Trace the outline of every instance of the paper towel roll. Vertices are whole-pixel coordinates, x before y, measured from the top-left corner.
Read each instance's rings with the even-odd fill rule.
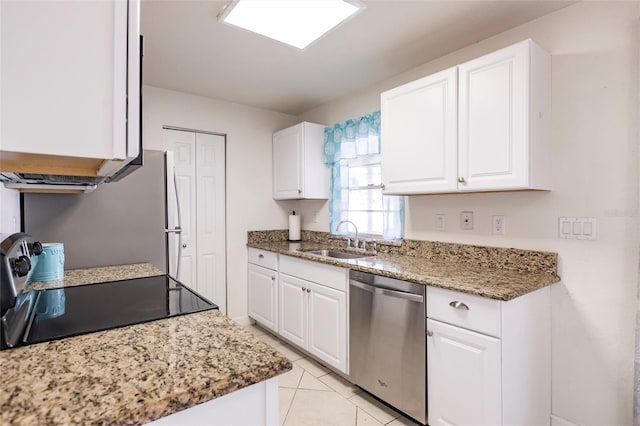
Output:
[[[289,215],[289,241],[300,241],[301,223],[301,215]]]

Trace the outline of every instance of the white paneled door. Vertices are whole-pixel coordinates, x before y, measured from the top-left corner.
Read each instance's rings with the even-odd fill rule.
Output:
[[[225,136],[177,130],[164,129],[165,148],[174,152],[175,173],[181,210],[182,226],[182,247],[180,281],[187,285],[218,305],[223,313],[226,313],[226,247],[225,224]],[[170,261],[170,273],[175,274]],[[173,244],[179,244],[176,237]]]

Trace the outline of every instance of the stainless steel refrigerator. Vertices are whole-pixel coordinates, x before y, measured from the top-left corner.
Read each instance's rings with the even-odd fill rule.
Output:
[[[179,255],[179,226],[179,206],[175,191],[171,152],[145,150],[143,166],[119,182],[115,182],[99,185],[95,191],[85,194],[23,194],[23,230],[42,242],[64,242],[65,260],[65,269],[73,269],[150,262],[164,272],[176,277]]]

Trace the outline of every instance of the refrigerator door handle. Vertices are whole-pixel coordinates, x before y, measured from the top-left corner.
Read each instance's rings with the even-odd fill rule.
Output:
[[[182,249],[183,245],[182,236],[183,229],[182,227],[181,208],[176,175],[175,170],[174,156],[172,151],[165,151],[165,165],[166,177],[165,186],[167,202],[166,210],[167,212],[167,226],[165,230],[165,234],[175,234],[178,238],[178,243],[176,260],[175,279],[180,280]],[[168,238],[167,252],[168,270],[170,272],[173,259],[171,247],[175,247]],[[173,212],[177,213],[174,221]],[[175,203],[172,201],[175,196]]]
[[[180,232],[177,232],[178,238],[178,249],[176,267],[176,280],[180,281],[180,275],[182,252],[183,244],[182,235],[182,231],[181,208],[178,187],[176,174],[175,171],[175,165],[173,165],[173,181],[176,199],[177,215],[178,224],[176,228]]]

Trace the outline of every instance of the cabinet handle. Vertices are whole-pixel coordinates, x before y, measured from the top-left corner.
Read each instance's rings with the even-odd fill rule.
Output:
[[[434,333],[432,332],[434,331],[428,330],[427,329],[426,333],[428,337],[432,337]]]
[[[457,301],[453,301],[449,303],[449,306],[453,307],[453,308],[465,310],[469,310],[469,307],[465,304],[462,302]]]
[[[258,257],[259,259],[263,259],[264,257],[264,255],[263,254],[259,254]]]
[[[465,182],[465,181],[464,177],[459,177],[458,180],[458,182],[464,184]]]

